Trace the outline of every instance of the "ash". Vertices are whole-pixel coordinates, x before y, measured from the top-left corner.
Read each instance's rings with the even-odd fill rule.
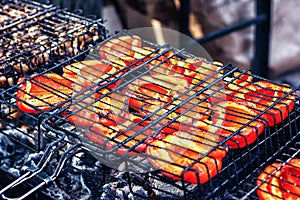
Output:
[[[154,179],[147,183],[148,187],[139,180],[137,181],[131,175],[131,188],[130,190],[128,179],[128,174],[105,166],[91,155],[87,152],[81,152],[72,157],[63,168],[62,172],[55,181],[42,189],[43,193],[50,197],[48,199],[65,200],[72,200],[76,199],[81,200],[134,200],[149,199],[149,183],[151,188],[158,188],[168,190],[177,196],[182,196],[181,192],[174,187],[169,186],[158,180]],[[5,135],[0,134],[0,169],[8,173],[16,178],[20,176],[30,168],[36,167],[44,152],[33,152],[23,146],[12,141]],[[57,158],[54,157],[43,171],[43,175],[47,174],[49,176],[54,172],[59,162]],[[167,195],[162,192],[154,191],[155,195],[150,199],[174,199],[174,195],[173,197]],[[30,141],[23,141],[23,143],[28,143],[30,146]]]
[[[52,199],[63,200],[75,200],[73,199],[86,200],[92,199],[99,200],[114,200],[118,199],[123,200],[134,200],[145,199],[148,196],[141,186],[134,186],[133,189],[134,193],[144,196],[145,198],[140,198],[135,196],[131,193],[123,172],[115,171],[103,166],[103,165],[88,153],[81,153],[73,157],[63,169],[60,176],[54,182],[43,189],[43,192]],[[44,152],[33,152],[19,144],[12,141],[4,134],[0,134],[0,169],[8,173],[16,178],[23,174],[29,168],[36,167]],[[54,157],[50,162],[48,167],[44,170],[48,175],[52,174],[57,166],[58,160]],[[103,179],[105,175],[106,180]]]
[[[42,156],[44,152],[33,152],[26,148],[21,145],[11,141],[6,135],[0,134],[0,169],[13,176],[16,178],[23,174],[29,168],[36,167]],[[63,170],[61,175],[57,178],[55,182],[47,186],[43,191],[51,199],[63,200],[74,199],[79,199],[83,200],[88,199],[92,199],[92,194],[91,190],[87,187],[83,178],[83,173],[79,172],[76,168],[70,166]],[[51,175],[54,171],[57,166],[58,160],[55,158],[50,161],[49,166],[45,170],[45,174]],[[75,167],[83,168],[89,169],[82,164]],[[99,171],[102,169],[99,167],[95,167],[93,171]]]

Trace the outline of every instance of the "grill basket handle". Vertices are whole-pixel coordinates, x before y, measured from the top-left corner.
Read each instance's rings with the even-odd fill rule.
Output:
[[[60,140],[59,142],[55,141],[48,146],[43,156],[39,162],[37,166],[32,169],[28,169],[29,171],[24,174],[1,190],[0,189],[0,194],[3,199],[8,200],[21,200],[27,197],[35,192],[44,186],[49,184],[53,182],[59,175],[63,168],[66,162],[73,156],[82,150],[83,149],[77,149],[81,146],[78,144],[76,144],[67,149],[62,155],[54,172],[51,176],[48,176],[44,178],[42,178],[42,182],[35,186],[24,194],[18,197],[11,198],[6,196],[4,194],[10,190],[13,191],[13,188],[38,175],[47,165],[51,159],[54,154],[60,149],[66,145],[65,141],[63,144],[59,144]]]

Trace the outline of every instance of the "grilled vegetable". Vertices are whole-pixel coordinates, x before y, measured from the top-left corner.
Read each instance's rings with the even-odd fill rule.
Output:
[[[257,194],[260,200],[277,200],[281,199],[288,200],[296,200],[300,199],[300,159],[295,158],[290,160],[287,164],[279,163],[274,163],[266,167],[262,173],[258,177],[256,184],[259,186],[257,190]]]
[[[293,90],[289,87],[285,86],[280,86],[267,81],[260,81],[253,84],[248,85],[244,88],[239,90],[234,96],[233,101],[239,104],[246,106],[254,111],[255,115],[260,114],[267,109],[267,112],[263,114],[260,118],[264,120],[269,126],[273,126],[283,121],[293,109],[296,96],[297,95],[293,94],[286,96],[284,95]]]
[[[70,97],[72,93],[72,89],[71,88],[72,82],[63,77],[56,74],[51,73],[47,73],[39,76],[32,75],[30,79],[24,78],[20,78],[18,82],[19,83],[18,90],[16,95],[17,99],[17,105],[19,109],[27,113],[37,114],[43,111],[49,110],[53,106],[57,104],[62,102]]]
[[[99,123],[94,123],[90,130],[85,131],[85,134],[89,140],[97,145],[103,149],[110,150],[114,148],[117,149],[112,153],[123,154],[127,154],[128,156],[132,156],[145,151],[146,145],[145,143],[137,144],[142,140],[150,137],[153,132],[152,130],[148,129],[142,132],[140,130],[148,123],[143,123],[135,122],[129,119],[128,119],[122,123],[117,123],[109,125],[110,126]],[[131,129],[130,127],[135,127]]]
[[[226,155],[226,148],[221,148],[213,150],[211,148],[215,146],[218,139],[215,134],[211,134],[208,132],[198,129],[187,127],[171,135],[167,135],[165,138],[151,142],[146,149],[146,153],[149,155],[148,160],[153,166],[161,170],[161,173],[170,178],[180,181],[183,176],[184,181],[196,184],[199,183],[205,183],[216,175],[222,167],[222,160]],[[187,166],[191,166],[190,170],[184,171]]]
[[[232,148],[240,148],[244,147],[253,143],[262,132],[264,128],[264,123],[259,120],[255,120],[250,123],[251,119],[252,121],[255,116],[255,112],[247,107],[230,101],[226,101],[218,104],[217,106],[213,108],[214,114],[212,118],[213,124],[218,127],[217,135],[219,133],[221,138],[226,139],[234,133],[233,137],[229,139],[226,143]],[[236,134],[235,132],[239,130]],[[244,125],[248,125],[244,127]],[[246,124],[249,123],[249,125]]]
[[[116,59],[112,62],[107,62],[103,60],[87,60],[71,64],[63,68],[63,76],[74,82],[73,86],[78,89],[79,86],[80,90],[81,90],[99,82],[101,84],[99,85],[104,85],[108,83],[108,81],[112,82],[114,78],[123,74],[122,72],[117,72],[117,70],[121,68],[126,67],[126,63],[121,60]],[[120,84],[120,80],[117,81],[108,85],[107,88],[111,88],[112,90],[119,82]]]
[[[171,113],[165,119],[171,120],[175,118],[177,123],[181,123],[182,122],[192,124],[196,121],[201,120],[207,119],[210,117],[211,109],[211,105],[209,101],[204,99],[206,96],[201,94],[197,95],[192,91],[183,94],[183,92],[187,90],[187,82],[183,79],[181,75],[177,76],[171,76],[157,75],[155,76],[145,76],[140,79],[135,81],[128,86],[127,94],[129,97],[129,106],[135,110],[141,115],[146,117],[149,116],[153,120],[154,120],[169,112]],[[189,100],[188,100],[191,96],[196,96]],[[172,109],[176,109],[175,110],[171,112]],[[180,106],[178,105],[183,104]],[[180,116],[178,115],[183,114]]]
[[[120,36],[120,37],[112,39],[106,42],[99,46],[98,51],[99,54],[102,58],[109,59],[124,58],[133,57],[134,53],[135,53],[135,49],[141,47],[142,43],[140,37],[136,36]]]

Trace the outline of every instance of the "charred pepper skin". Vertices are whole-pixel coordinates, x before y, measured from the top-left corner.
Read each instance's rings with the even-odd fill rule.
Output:
[[[38,114],[42,112],[42,111],[46,111],[50,109],[57,104],[60,103],[69,98],[72,93],[72,89],[71,88],[72,82],[57,74],[51,73],[47,73],[39,76],[33,75],[28,79],[24,77],[19,79],[18,84],[19,84],[17,93],[16,94],[17,100],[17,104],[18,108],[24,112],[32,114]]]
[[[257,190],[257,194],[260,200],[277,200],[281,199],[288,200],[296,200],[300,199],[300,159],[294,158],[290,160],[286,164],[280,163],[274,163],[268,166],[263,170],[258,177],[256,184],[259,186]]]

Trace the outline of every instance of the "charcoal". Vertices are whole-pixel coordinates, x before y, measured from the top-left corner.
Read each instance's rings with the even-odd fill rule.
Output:
[[[0,164],[1,168],[5,170],[9,170],[10,169],[12,164],[12,160],[8,158],[4,159],[1,159]]]
[[[55,183],[50,186],[51,187],[46,188],[47,193],[54,198],[58,200],[71,200],[72,198],[63,190],[58,187],[57,186]]]
[[[148,196],[145,190],[140,186],[134,186],[132,189],[134,193],[141,196],[146,197]],[[143,199],[141,198],[134,198],[137,199]]]
[[[36,167],[42,156],[43,156],[44,152],[40,151],[42,152],[34,153],[30,154],[27,158],[24,163],[24,166],[22,167]]]
[[[6,135],[0,134],[0,153],[1,151],[0,160],[0,168],[16,178],[22,174],[29,168],[35,168],[39,162],[44,153],[43,151],[37,152],[31,152],[27,149],[21,145],[13,143]],[[81,199],[85,200],[91,198],[91,191],[85,183],[85,181],[81,173],[80,173],[74,168],[69,167],[63,170],[62,175],[53,183],[47,186],[44,191],[50,196],[56,199],[66,200]],[[47,174],[52,174],[57,166],[58,161],[55,157],[49,162],[49,166],[43,171],[45,171],[44,175]],[[83,169],[93,171],[99,171],[98,163],[94,168],[87,167],[86,163],[82,162],[76,167]],[[23,137],[24,143],[28,142],[24,138]],[[13,129],[10,130],[13,132]]]
[[[102,200],[102,199],[105,200],[107,199],[108,200],[112,199],[113,200],[115,195],[114,196],[115,192],[114,183],[109,183],[105,184],[102,188],[103,192],[100,198]]]
[[[19,177],[20,175],[20,170],[19,170],[15,168],[9,168],[8,172],[12,175],[16,177]]]
[[[3,158],[10,156],[12,156],[15,152],[15,147],[14,143],[9,140],[7,136],[1,134],[0,137],[0,159]]]

